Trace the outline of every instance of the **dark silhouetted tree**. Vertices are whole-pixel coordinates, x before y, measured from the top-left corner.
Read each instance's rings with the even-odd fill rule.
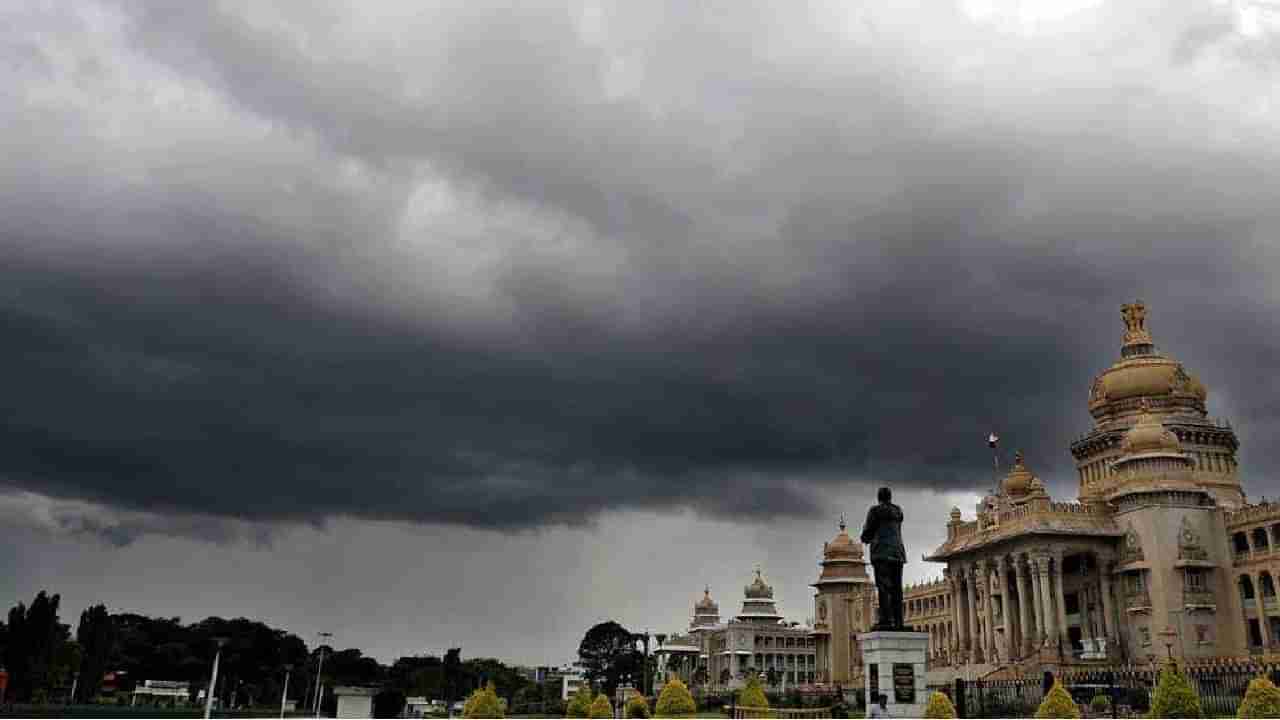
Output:
[[[612,696],[617,686],[624,680],[638,680],[643,668],[643,656],[635,648],[634,636],[619,624],[613,621],[607,621],[594,626],[587,631],[580,644],[578,652],[579,660],[577,664],[581,667],[586,680],[601,687],[607,695]]]
[[[115,639],[114,623],[105,606],[100,604],[91,607],[82,612],[76,634],[76,638],[81,650],[81,658],[75,702],[86,702],[92,699],[97,693],[113,652]]]

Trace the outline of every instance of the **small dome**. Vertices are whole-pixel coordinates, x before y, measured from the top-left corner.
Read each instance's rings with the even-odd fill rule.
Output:
[[[954,505],[950,512],[950,518],[952,522],[958,522],[962,519],[962,514],[960,508]]]
[[[705,610],[718,611],[718,605],[714,602],[709,593],[709,586],[704,589],[704,596],[695,603],[695,610]]]
[[[1019,497],[1028,493],[1032,487],[1032,481],[1036,479],[1033,473],[1024,466],[1024,458],[1022,452],[1018,451],[1015,455],[1014,465],[1006,476],[1002,486],[1005,494],[1011,497]]]
[[[1161,422],[1149,412],[1149,408],[1144,401],[1142,412],[1137,422],[1125,435],[1121,444],[1121,451],[1127,455],[1134,455],[1148,453],[1180,453],[1180,444],[1175,434],[1165,428]]]
[[[825,559],[848,559],[861,560],[864,556],[864,549],[861,543],[852,540],[847,531],[847,527],[842,516],[839,526],[839,532],[833,539],[824,545],[823,555]]]
[[[752,583],[744,588],[744,594],[747,599],[773,599],[773,589],[763,581],[761,570],[757,568],[755,572],[756,576]]]

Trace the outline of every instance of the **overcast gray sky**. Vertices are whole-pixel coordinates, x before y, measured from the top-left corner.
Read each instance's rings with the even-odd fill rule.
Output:
[[[900,489],[913,558],[941,540],[947,508],[971,505],[991,479],[984,435],[996,428],[1061,497],[1074,495],[1068,442],[1086,429],[1089,380],[1118,355],[1120,302],[1145,299],[1155,340],[1209,385],[1211,411],[1237,426],[1249,493],[1275,493],[1280,462],[1279,362],[1280,6],[1252,0],[946,0],[782,3],[592,2],[84,2],[0,5],[0,322],[7,352],[0,356],[0,599],[12,604],[44,587],[63,593],[68,618],[90,602],[193,620],[209,614],[258,616],[311,638],[322,629],[383,659],[461,644],[465,653],[526,662],[568,661],[585,627],[602,618],[668,632],[683,625],[704,582],[729,612],[758,561],[793,619],[807,618],[816,553],[843,510],[857,523],[881,482]],[[937,571],[913,562],[907,575],[921,579]]]

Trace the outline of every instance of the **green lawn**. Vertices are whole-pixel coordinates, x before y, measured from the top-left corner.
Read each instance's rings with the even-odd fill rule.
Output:
[[[134,707],[115,705],[75,705],[48,704],[44,705],[0,705],[0,717],[61,718],[149,718],[176,720],[191,718],[203,718],[203,707],[173,709],[150,707]],[[230,711],[212,711],[213,718],[248,718],[279,717],[279,711],[278,707]],[[309,712],[286,713],[286,717],[293,718],[312,717]]]

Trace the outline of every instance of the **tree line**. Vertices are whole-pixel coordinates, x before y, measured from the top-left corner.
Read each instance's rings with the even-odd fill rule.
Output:
[[[143,680],[174,680],[191,682],[191,702],[207,686],[218,639],[223,641],[216,695],[226,707],[278,707],[288,670],[288,697],[306,705],[314,698],[317,666],[323,652],[322,705],[333,708],[332,688],[336,685],[377,686],[383,690],[375,700],[377,715],[398,714],[407,695],[454,701],[490,681],[507,701],[540,699],[545,695],[516,669],[492,658],[461,659],[461,648],[450,649],[443,655],[403,656],[388,666],[354,648],[337,649],[327,645],[312,647],[296,635],[252,619],[211,617],[195,622],[124,612],[112,613],[101,603],[82,611],[74,633],[59,617],[60,595],[40,591],[29,605],[19,602],[0,623],[0,665],[10,674],[5,702],[24,703],[61,702],[101,702],[103,680],[109,672],[117,676],[117,701],[124,701]]]

